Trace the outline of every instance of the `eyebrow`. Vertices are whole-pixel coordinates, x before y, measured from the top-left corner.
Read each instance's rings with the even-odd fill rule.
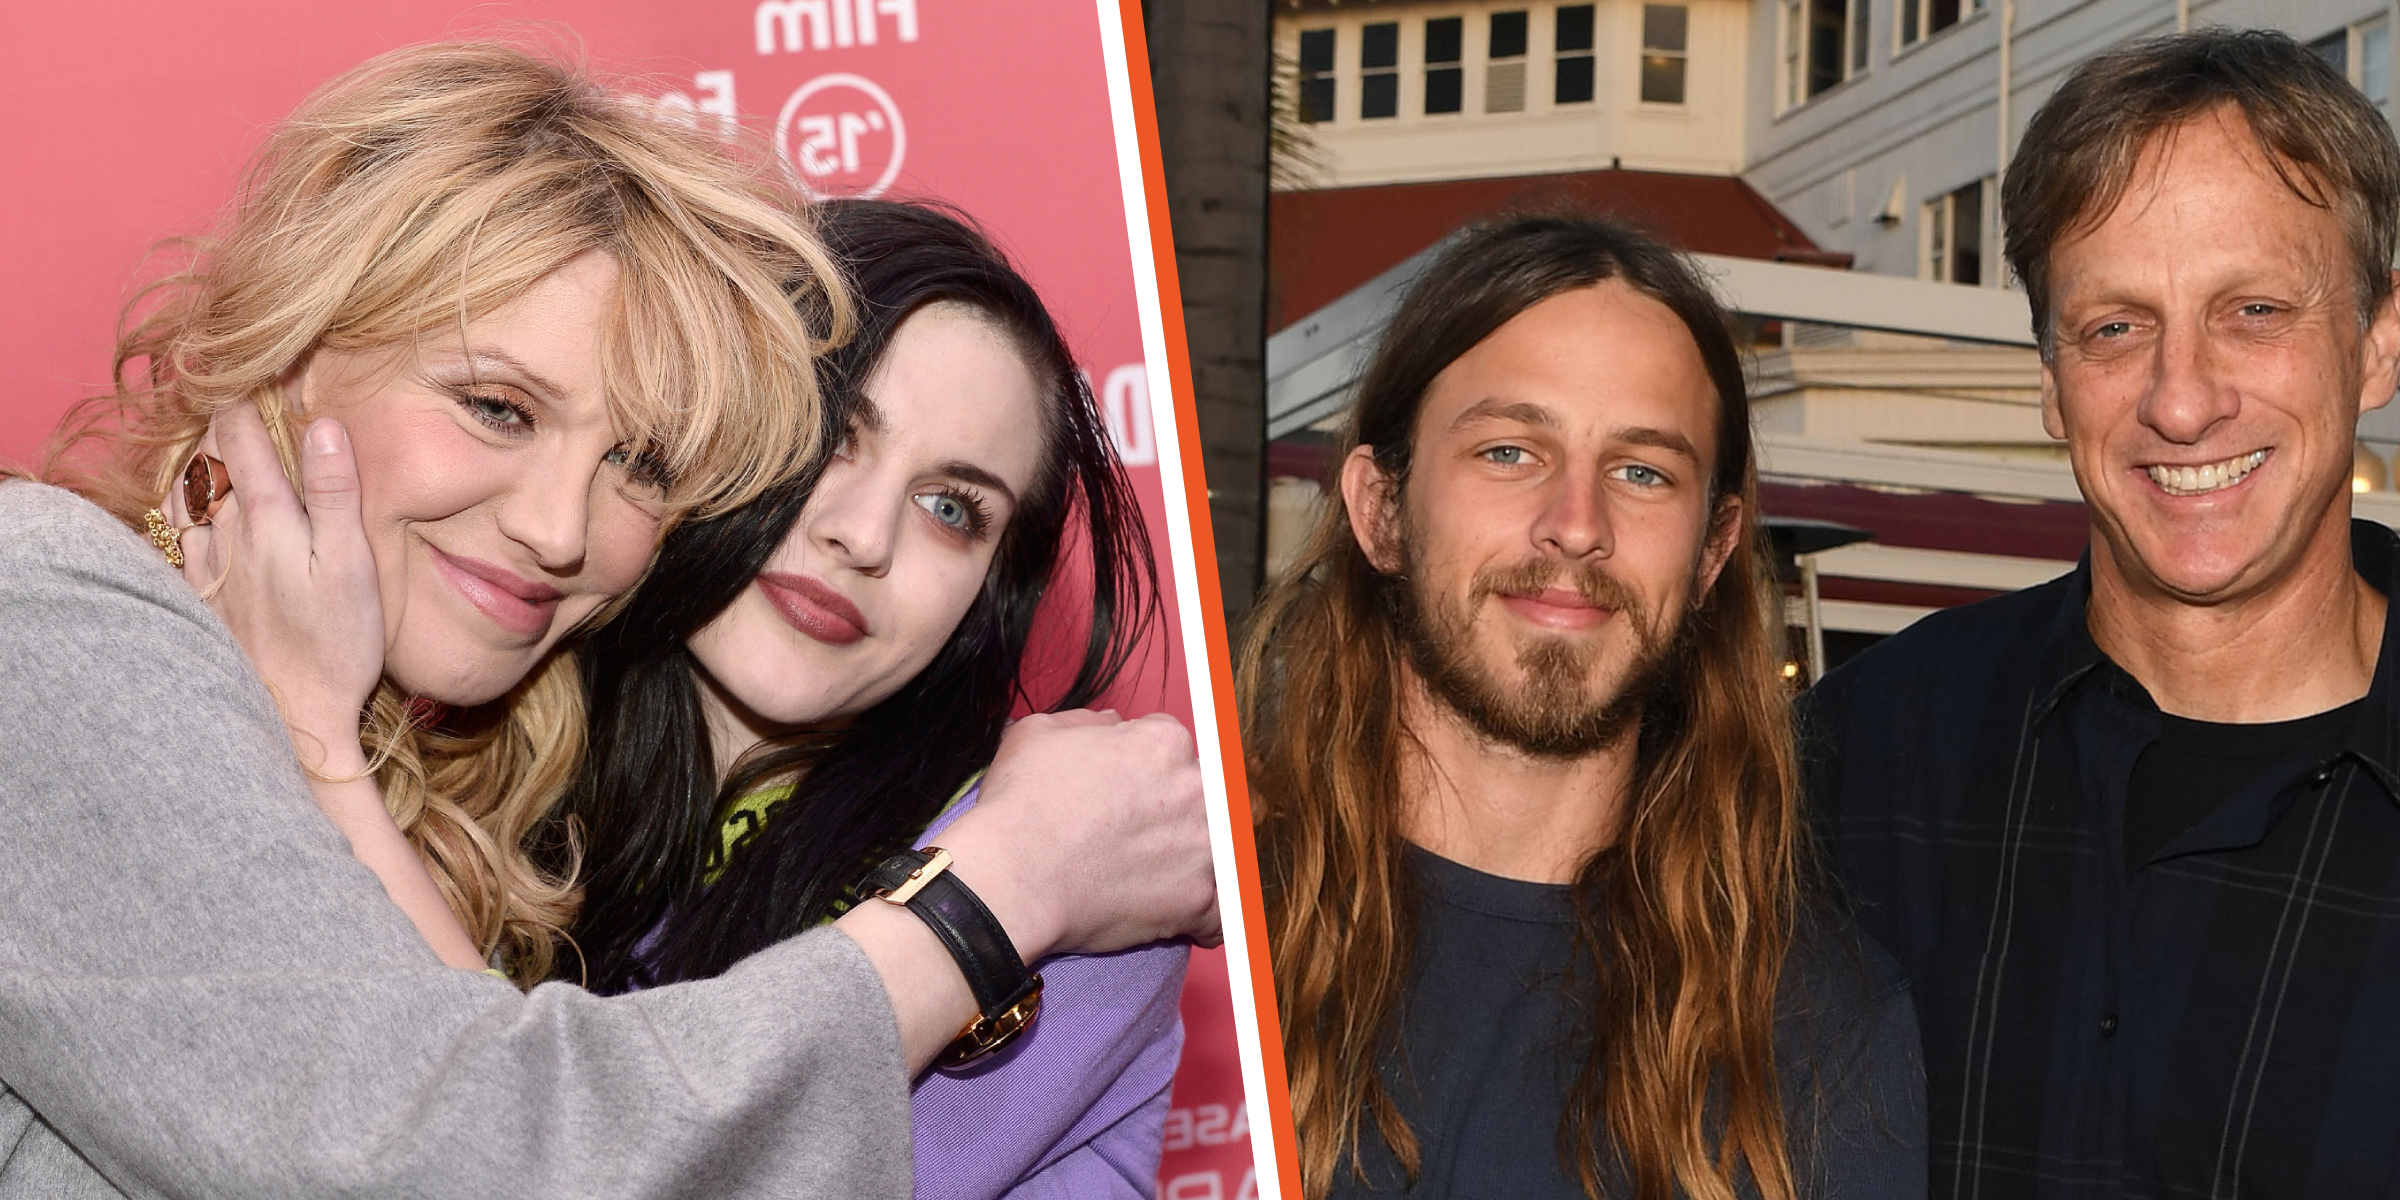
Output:
[[[851,422],[871,433],[880,433],[886,430],[886,418],[872,398],[860,393],[852,399],[848,415]]]
[[[950,460],[935,466],[937,473],[999,493],[1008,500],[1012,508],[1018,506],[1018,496],[1008,484],[992,472],[974,463],[963,460]],[[861,394],[852,399],[849,415],[850,420],[869,433],[883,433],[886,428],[886,417],[871,398]]]
[[[1555,428],[1558,423],[1554,414],[1545,406],[1525,401],[1504,401],[1494,398],[1485,398],[1463,410],[1450,424],[1450,428],[1455,430],[1475,422],[1489,420],[1509,421],[1546,428]]]
[[[1454,430],[1475,422],[1488,420],[1509,421],[1541,428],[1557,428],[1559,423],[1554,413],[1547,407],[1527,401],[1506,401],[1488,398],[1470,406],[1453,419],[1450,427]],[[1609,431],[1613,440],[1660,449],[1679,454],[1697,464],[1701,459],[1697,449],[1688,437],[1676,431],[1642,426],[1624,426]]]
[[[970,483],[998,492],[1008,500],[1012,508],[1018,506],[1018,498],[1012,489],[996,475],[978,465],[961,460],[953,460],[941,464],[936,470],[962,482]]]
[[[1700,456],[1692,441],[1677,431],[1635,426],[1612,430],[1612,437],[1617,440],[1660,449],[1679,454],[1698,464]]]
[[[535,392],[542,393],[544,399],[555,401],[567,394],[565,389],[506,350],[498,347],[469,347],[463,353],[463,358],[469,369],[478,371],[487,366],[514,373]]]

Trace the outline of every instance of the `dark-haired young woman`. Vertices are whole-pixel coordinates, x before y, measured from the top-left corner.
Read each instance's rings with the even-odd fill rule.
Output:
[[[1154,602],[1154,569],[1138,512],[1085,383],[1041,300],[989,242],[961,221],[927,207],[839,200],[820,209],[820,232],[853,275],[863,329],[830,363],[834,454],[816,473],[788,481],[751,506],[679,528],[624,614],[587,649],[593,723],[587,774],[563,811],[580,824],[588,890],[575,936],[591,986],[605,993],[718,975],[758,948],[842,914],[868,871],[930,839],[968,803],[1009,719],[1037,607],[1078,522],[1089,571],[1090,629],[1077,670],[1051,710],[1095,702],[1127,662]],[[1116,955],[1042,962],[1038,1020],[1003,1048],[955,1071],[929,1071],[913,1088],[917,1196],[1150,1195],[1181,1037],[1177,1008],[1186,949],[1165,943]]]

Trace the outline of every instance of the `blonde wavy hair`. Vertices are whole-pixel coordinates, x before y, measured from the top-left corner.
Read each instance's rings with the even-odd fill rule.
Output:
[[[848,335],[850,302],[799,198],[777,181],[755,144],[704,136],[556,54],[517,44],[480,40],[390,51],[322,87],[270,135],[213,237],[178,240],[179,263],[127,304],[115,350],[115,390],[69,412],[42,470],[139,529],[218,413],[245,403],[258,409],[295,481],[294,436],[307,414],[291,412],[278,379],[313,352],[383,349],[463,327],[587,251],[612,255],[622,277],[603,341],[605,400],[617,432],[665,467],[670,518],[742,505],[819,453],[818,354]],[[503,699],[428,725],[425,706],[386,680],[372,698],[362,734],[387,804],[475,941],[525,987],[549,975],[556,941],[581,900],[573,879],[544,872],[530,858],[529,838],[578,768],[586,721],[572,656],[555,652]]]

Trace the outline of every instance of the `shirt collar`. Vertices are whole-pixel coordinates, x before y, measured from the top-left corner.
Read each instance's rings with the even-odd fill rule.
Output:
[[[2378,777],[2387,792],[2400,799],[2400,752],[2400,731],[2394,728],[2394,688],[2400,685],[2400,605],[2389,601],[2400,596],[2400,534],[2377,522],[2354,518],[2350,524],[2354,570],[2388,599],[2380,650],[2360,717],[2341,735],[2340,751],[2355,757]],[[2086,616],[2091,588],[2091,561],[2088,549],[2068,577],[2042,644],[2042,668],[2036,683],[2041,699],[2034,718],[2037,724],[2046,719],[2060,701],[2087,680],[2119,675],[2134,681],[2103,654],[2091,637]]]

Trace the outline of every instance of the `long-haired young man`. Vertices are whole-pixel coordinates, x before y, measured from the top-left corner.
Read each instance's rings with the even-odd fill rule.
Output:
[[[1604,220],[1529,215],[1464,231],[1413,286],[1361,382],[1337,494],[1303,556],[1261,603],[1242,656],[1243,733],[1259,807],[1271,947],[1307,1195],[1693,1196],[1921,1196],[1926,1184],[1914,1011],[1895,970],[1804,900],[1801,830],[1772,585],[1757,533],[1749,420],[1740,360],[1724,313],[1685,258]]]

